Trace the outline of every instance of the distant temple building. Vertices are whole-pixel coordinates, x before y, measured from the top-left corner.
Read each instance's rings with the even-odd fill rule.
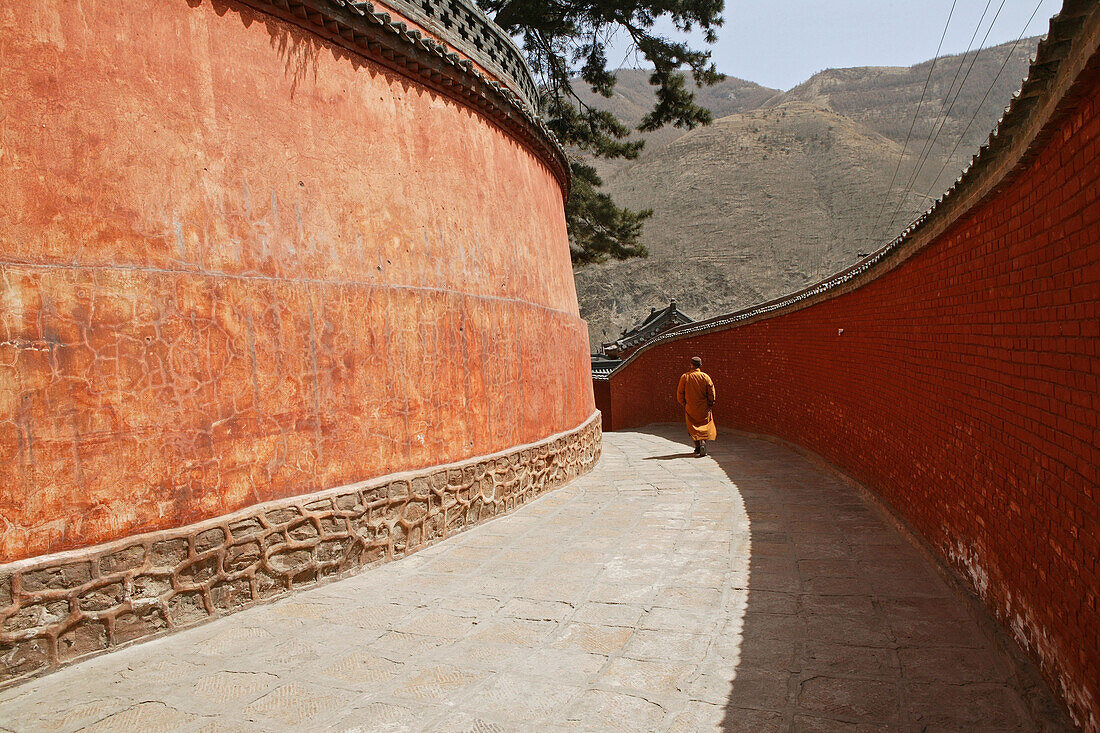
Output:
[[[681,326],[695,321],[679,309],[674,298],[667,307],[659,311],[652,307],[650,313],[642,322],[631,329],[623,331],[620,338],[614,341],[601,343],[599,352],[592,355],[592,368],[594,376],[605,376],[610,372],[639,347],[661,334]]]

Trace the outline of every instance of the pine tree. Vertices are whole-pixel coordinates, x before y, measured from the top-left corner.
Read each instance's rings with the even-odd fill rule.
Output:
[[[577,77],[607,99],[614,93],[614,71],[607,68],[607,48],[613,37],[625,33],[634,49],[654,68],[648,81],[655,87],[656,102],[637,127],[639,131],[652,131],[669,124],[688,129],[711,122],[711,112],[697,105],[684,77],[687,70],[698,85],[711,85],[723,79],[710,60],[710,51],[695,50],[686,43],[662,36],[653,31],[657,19],[667,18],[679,33],[701,29],[707,44],[716,41],[716,29],[722,25],[723,0],[476,0],[495,22],[521,42],[529,64],[541,85],[543,110],[548,126],[568,148],[596,157],[636,159],[645,142],[630,137],[634,131],[609,112],[586,105],[573,90]],[[572,185],[566,212],[573,263],[580,264],[647,255],[638,238],[651,210],[635,211],[617,206],[609,195],[599,191],[602,181],[592,166],[573,155],[571,159]]]

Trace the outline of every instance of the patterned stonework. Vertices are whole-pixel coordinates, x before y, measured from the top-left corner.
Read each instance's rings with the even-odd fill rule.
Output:
[[[313,585],[325,579],[351,574],[364,566],[398,558],[518,506],[589,471],[599,459],[602,435],[598,412],[575,430],[508,451],[459,463],[393,475],[341,488],[262,504],[217,519],[88,548],[0,566],[0,685],[8,684],[110,648],[197,623]]]

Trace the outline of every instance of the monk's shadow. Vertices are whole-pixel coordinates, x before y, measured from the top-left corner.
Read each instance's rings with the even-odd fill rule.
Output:
[[[646,457],[644,460],[672,460],[684,458],[694,458],[698,456],[693,452],[687,452],[685,453],[680,453]]]

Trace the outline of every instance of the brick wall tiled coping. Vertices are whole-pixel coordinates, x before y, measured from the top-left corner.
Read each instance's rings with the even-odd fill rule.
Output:
[[[235,513],[178,528],[150,533],[95,546],[0,565],[0,686],[5,686],[107,650],[200,623],[375,564],[396,559],[519,506],[591,469],[600,456],[601,423],[598,411],[576,428],[535,443],[460,462],[390,475],[337,488],[256,505]]]

